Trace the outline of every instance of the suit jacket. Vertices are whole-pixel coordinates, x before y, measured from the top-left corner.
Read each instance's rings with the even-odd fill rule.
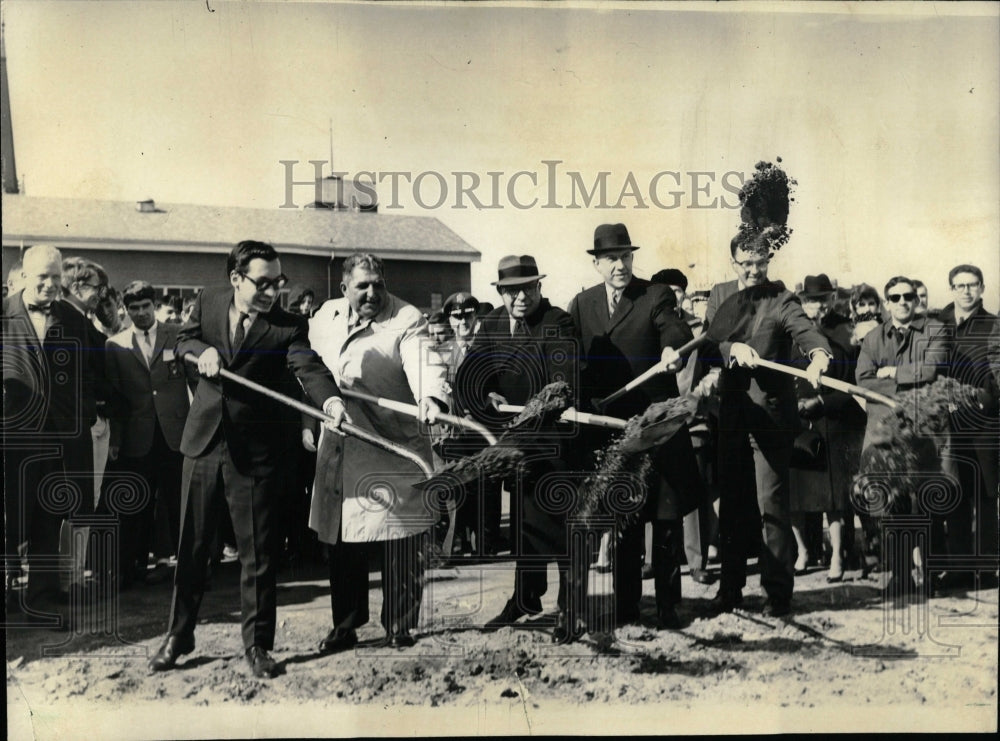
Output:
[[[740,342],[750,345],[764,359],[789,365],[793,363],[799,350],[808,358],[817,348],[833,356],[828,340],[802,310],[800,299],[778,282],[770,282],[733,293],[719,305],[708,330],[710,336],[723,339],[715,344],[715,348],[706,347],[703,353],[704,358],[721,358],[725,365],[718,385],[721,402],[720,425],[726,412],[727,397],[731,399],[747,394],[752,403],[764,409],[773,422],[792,433],[799,427],[795,389],[793,377],[781,372],[762,368],[750,370],[736,367],[726,367],[733,343]],[[731,326],[722,327],[727,321]]]
[[[618,389],[659,362],[664,346],[678,347],[694,338],[691,329],[676,313],[676,297],[670,287],[650,283],[640,278],[633,278],[623,292],[613,317],[608,317],[606,285],[600,284],[582,292],[573,299],[569,308],[580,341],[583,361],[581,397],[585,405],[594,397],[603,397]],[[650,403],[676,397],[678,393],[676,377],[671,374],[661,374],[623,397],[606,410],[607,414],[626,418],[644,412]]]
[[[2,331],[3,411],[2,432],[5,485],[4,498],[9,538],[28,537],[20,529],[24,503],[38,497],[43,492],[39,477],[52,468],[73,475],[76,491],[93,490],[94,456],[90,429],[96,420],[95,403],[80,391],[93,386],[92,353],[88,352],[88,322],[78,311],[59,300],[52,302],[46,335],[39,341],[24,304],[21,291],[3,299]],[[67,511],[89,511],[91,497],[81,497],[78,502],[67,496],[64,501]]]
[[[953,303],[942,309],[937,319],[953,331],[949,374],[960,382],[979,387],[979,399],[984,408],[980,414],[952,414],[953,429],[961,431],[980,430],[991,433],[995,436],[1000,435],[1000,386],[990,369],[988,353],[990,335],[997,323],[997,316],[986,310],[981,304],[960,326],[957,322]]]
[[[411,485],[424,477],[413,462],[351,437],[341,437],[323,430],[320,440],[309,524],[323,542],[336,543],[341,535],[346,543],[393,540],[426,531],[433,522],[432,510],[422,493]],[[388,293],[385,304],[377,317],[348,327],[349,305],[346,297],[325,302],[310,323],[310,341],[343,388],[411,404],[428,395],[445,403],[448,396],[445,380],[448,368],[430,343],[426,320],[417,308]],[[348,397],[345,402],[354,424],[419,454],[427,463],[431,462],[430,437],[413,417]]]
[[[39,433],[58,439],[89,436],[89,430],[96,420],[96,403],[93,395],[81,392],[95,387],[94,356],[90,349],[91,325],[83,315],[73,307],[59,300],[51,304],[50,317],[45,338],[38,339],[23,300],[23,291],[3,299],[3,338],[4,433],[8,435],[33,437]]]
[[[191,366],[175,355],[174,351],[179,325],[158,322],[152,360],[148,366],[132,328],[122,331],[106,341],[106,365],[109,382],[126,401],[127,409],[111,417],[111,445],[120,448],[121,455],[132,457],[144,456],[152,449],[155,430],[158,426],[170,450],[179,451],[183,431],[189,408],[188,388]]]
[[[578,385],[577,358],[574,339],[574,324],[568,312],[551,305],[547,299],[542,299],[538,309],[523,321],[527,335],[511,336],[510,315],[506,307],[501,306],[485,317],[464,362],[459,368],[454,386],[455,394],[462,409],[467,410],[481,422],[495,429],[514,415],[496,413],[487,395],[491,392],[500,393],[510,404],[523,405],[546,385],[556,381],[566,381],[576,393]]]
[[[180,361],[189,353],[197,357],[209,347],[217,348],[224,366],[231,372],[291,397],[298,394],[296,378],[312,401],[319,406],[328,398],[340,394],[332,375],[309,345],[307,320],[275,306],[266,314],[259,314],[248,330],[241,347],[234,353],[230,343],[229,312],[234,293],[231,287],[204,290],[199,294],[189,320],[179,331],[175,351]],[[218,377],[214,379],[200,378],[184,428],[180,448],[186,456],[198,457],[204,454],[221,430],[236,468],[245,475],[268,476],[286,462],[289,449],[300,442],[298,414],[288,406],[234,382]]]
[[[607,396],[659,362],[663,347],[670,346],[676,348],[694,338],[691,329],[677,314],[675,297],[671,288],[633,277],[623,292],[613,317],[608,316],[606,287],[602,283],[578,294],[570,304],[569,311],[574,323],[583,356],[581,399]],[[674,519],[694,509],[700,500],[703,484],[697,468],[689,434],[686,428],[676,433],[668,442],[650,453],[654,471],[647,499],[646,515],[658,519]],[[621,398],[606,410],[607,414],[626,418],[643,413],[651,403],[678,396],[677,380],[673,374],[659,374],[648,382]],[[606,434],[602,441],[596,433],[584,433],[591,435],[598,444],[606,444]]]

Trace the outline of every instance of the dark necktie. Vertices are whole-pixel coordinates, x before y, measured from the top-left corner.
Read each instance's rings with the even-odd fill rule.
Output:
[[[39,313],[49,315],[51,311],[51,304],[44,305],[32,304],[28,304],[26,307],[29,312],[34,313]]]
[[[615,289],[612,293],[611,300],[609,304],[609,316],[612,318],[615,312],[621,296],[621,291]]]
[[[530,336],[526,325],[522,319],[516,319],[515,321],[513,335],[511,336],[518,337],[525,337]]]
[[[239,350],[245,338],[245,322],[248,317],[249,319],[249,314],[245,312],[240,312],[237,322],[236,328],[233,341],[233,351],[235,352]]]

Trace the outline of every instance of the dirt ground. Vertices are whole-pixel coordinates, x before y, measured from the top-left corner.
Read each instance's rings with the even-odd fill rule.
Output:
[[[783,619],[762,618],[759,578],[751,574],[741,611],[712,617],[707,604],[717,587],[697,584],[684,575],[681,631],[657,631],[651,581],[644,582],[642,624],[587,636],[581,643],[563,647],[550,643],[555,609],[555,570],[551,570],[545,613],[522,626],[485,635],[477,627],[501,610],[512,586],[512,562],[469,563],[429,571],[416,647],[389,651],[363,645],[381,635],[377,620],[360,631],[361,647],[343,654],[320,657],[315,648],[330,626],[329,598],[322,565],[281,572],[276,651],[282,674],[271,680],[255,680],[240,653],[238,563],[221,565],[203,605],[196,650],[170,672],[150,675],[146,660],[158,648],[168,617],[170,584],[137,588],[89,608],[91,629],[69,634],[34,628],[9,628],[7,635],[7,712],[10,739],[78,737],[99,729],[101,738],[140,738],[399,735],[474,735],[484,733],[632,733],[908,730],[997,730],[998,589],[950,592],[927,601],[894,606],[883,600],[878,580],[849,571],[843,583],[828,584],[822,569],[797,578],[793,614]],[[592,572],[592,604],[599,612],[610,591],[610,577]],[[374,572],[370,597],[373,616],[377,616],[382,596]]]

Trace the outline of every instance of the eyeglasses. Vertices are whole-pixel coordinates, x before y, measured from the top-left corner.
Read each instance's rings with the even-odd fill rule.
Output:
[[[770,261],[770,257],[769,259],[740,261],[733,260],[733,263],[742,270],[747,271],[755,267],[759,269],[767,267]]]
[[[977,289],[981,286],[981,282],[977,281],[970,283],[956,283],[951,286],[952,290],[957,292],[970,291]]]
[[[96,291],[99,296],[103,298],[108,295],[109,290],[109,286],[105,284],[99,284],[97,285],[89,283],[82,283],[81,285],[92,288]]]
[[[283,273],[274,279],[264,278],[256,280],[245,274],[240,274],[254,285],[257,291],[262,292],[272,288],[279,290],[285,286],[288,282],[288,278]]]
[[[450,318],[458,320],[468,320],[474,318],[476,312],[475,309],[466,309],[468,310],[452,312],[449,314]]]
[[[533,282],[535,283],[500,287],[500,291],[503,295],[511,297],[516,297],[523,291],[526,295],[530,295],[534,293],[539,289],[539,282]]]
[[[888,294],[886,297],[889,302],[893,303],[897,303],[901,300],[908,302],[913,302],[917,298],[917,294],[914,292],[905,292],[907,293],[893,294]]]

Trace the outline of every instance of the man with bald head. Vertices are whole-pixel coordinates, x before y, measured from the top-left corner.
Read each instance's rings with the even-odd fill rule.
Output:
[[[95,406],[82,391],[93,386],[93,372],[87,348],[89,323],[84,316],[61,300],[62,256],[53,246],[35,245],[23,254],[21,276],[23,288],[4,299],[2,326],[4,402],[3,429],[6,526],[5,558],[8,564],[18,563],[18,546],[25,543],[30,574],[26,591],[16,599],[10,590],[7,595],[8,615],[12,608],[25,610],[25,622],[35,622],[59,629],[67,629],[69,616],[64,612],[65,595],[59,590],[60,574],[50,566],[58,551],[61,520],[81,507],[92,494],[91,472],[93,460],[90,428],[96,418]]]

